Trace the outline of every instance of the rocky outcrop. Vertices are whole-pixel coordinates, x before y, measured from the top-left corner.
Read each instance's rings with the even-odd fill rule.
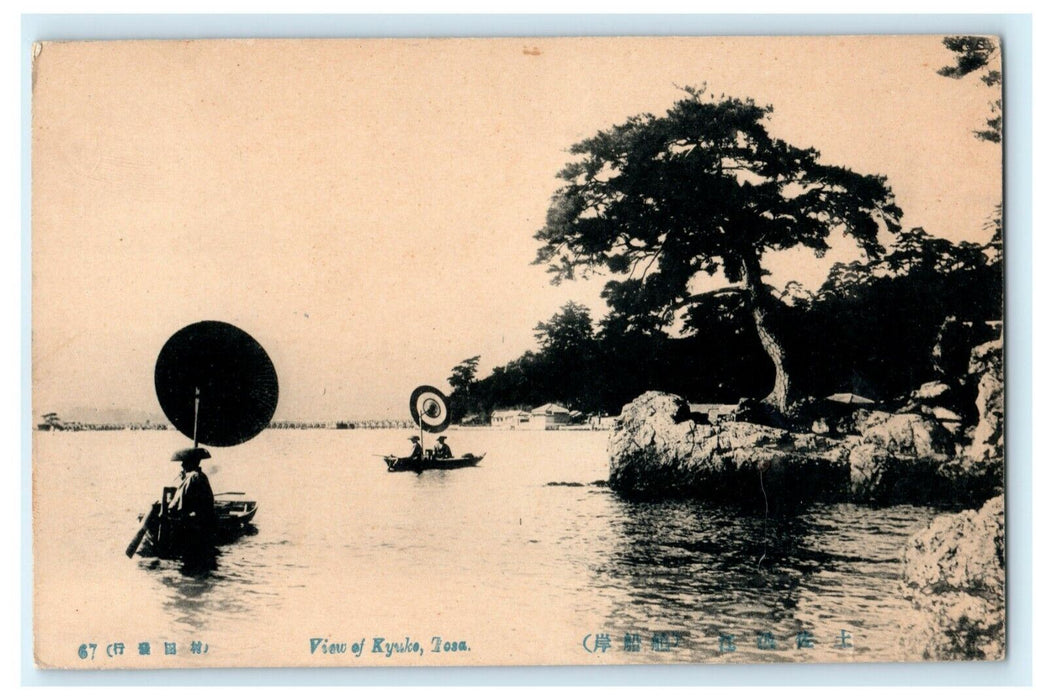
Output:
[[[1001,339],[978,346],[972,350],[969,371],[972,380],[977,380],[977,395],[975,403],[978,414],[978,421],[973,430],[971,443],[964,453],[970,460],[990,460],[1002,458],[1004,449],[1004,428],[1003,351]]]
[[[897,456],[920,458],[934,458],[942,456],[953,456],[955,448],[954,439],[933,416],[911,413],[893,414],[874,410],[856,422],[856,428],[860,435],[863,444],[873,446],[881,451]]]
[[[918,413],[893,414],[879,411],[863,411],[855,419],[855,429],[859,435],[849,453],[851,495],[855,501],[885,504],[903,502],[929,503],[934,502],[949,502],[968,503],[968,492],[975,479],[964,474],[963,469],[971,466],[954,460],[956,448],[954,437],[935,417]],[[981,500],[992,492],[979,490]]]
[[[905,645],[926,659],[1002,659],[1005,654],[1005,572],[1004,507],[1002,495],[989,500],[982,508],[936,518],[928,528],[913,537],[904,554],[903,581],[905,596],[911,600],[920,616],[906,633]]]
[[[956,458],[955,439],[934,417],[918,413],[898,414],[867,410],[854,412],[854,434],[838,438],[812,432],[797,432],[755,423],[725,420],[712,425],[690,419],[688,404],[679,396],[649,391],[624,408],[618,426],[609,440],[610,486],[625,497],[640,499],[687,497],[763,505],[763,498],[774,503],[849,500],[884,504],[902,502],[963,504],[980,503],[998,491],[1001,481],[1001,463],[976,463]]]
[[[846,494],[849,480],[845,448],[837,442],[812,434],[794,435],[785,430],[747,422],[725,421],[712,426],[690,420],[688,405],[680,396],[648,391],[623,409],[619,428],[611,434],[609,446],[610,464],[609,484],[618,493],[635,498],[692,497],[721,501],[762,503],[764,492],[769,500],[819,500],[840,498]]]

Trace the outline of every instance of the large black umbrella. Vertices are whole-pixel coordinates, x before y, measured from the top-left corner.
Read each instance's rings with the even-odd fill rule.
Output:
[[[199,443],[214,446],[230,446],[242,443],[254,437],[269,424],[276,409],[279,394],[277,376],[272,362],[260,344],[246,332],[230,324],[218,321],[201,321],[181,329],[172,336],[161,349],[155,368],[155,387],[159,402],[166,416],[179,431]]]

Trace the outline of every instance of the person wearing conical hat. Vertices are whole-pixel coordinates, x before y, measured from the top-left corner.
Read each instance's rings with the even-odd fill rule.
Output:
[[[210,454],[206,449],[198,447],[180,450],[173,455],[171,461],[181,462],[182,470],[180,474],[181,481],[167,507],[168,515],[177,525],[182,545],[189,548],[203,548],[212,544],[216,533],[217,527],[213,492],[207,477],[200,469],[201,460],[210,458]]]
[[[446,436],[441,436],[437,438],[437,444],[434,448],[433,453],[435,457],[442,459],[449,459],[453,457],[452,451],[446,441]]]

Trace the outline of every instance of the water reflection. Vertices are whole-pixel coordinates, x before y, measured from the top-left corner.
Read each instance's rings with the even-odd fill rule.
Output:
[[[195,628],[202,627],[210,612],[211,595],[219,581],[208,572],[199,573],[193,575],[180,571],[176,574],[161,577],[162,583],[170,589],[170,595],[164,603],[164,607],[169,610],[175,623]]]
[[[769,588],[777,591],[778,603],[784,609],[794,607],[794,591],[804,576],[818,567],[820,560],[803,546],[810,530],[803,517],[762,517],[741,509],[688,502],[648,503],[637,504],[617,501],[616,529],[620,534],[604,575],[621,578],[620,585],[631,592],[624,607],[648,607],[652,602],[673,608],[715,613],[723,596],[743,598],[753,592]]]
[[[243,548],[250,540],[244,537],[257,534],[258,530],[253,524],[248,524],[234,537],[219,538],[218,545],[194,551],[176,559],[169,559],[147,556],[140,561],[140,567],[152,573],[162,592],[161,604],[176,627],[197,630],[209,624],[213,625],[217,616],[226,616],[249,610],[248,599],[254,590],[253,581],[257,567],[243,565],[242,556],[227,560],[233,547]]]
[[[604,588],[611,603],[606,626],[621,635],[638,631],[673,630],[687,633],[691,660],[718,655],[719,634],[729,634],[752,641],[767,630],[785,638],[819,625],[824,635],[832,625],[847,624],[863,630],[889,629],[906,610],[891,592],[899,583],[900,553],[908,536],[932,515],[927,509],[897,508],[877,511],[840,504],[804,507],[787,512],[765,513],[751,509],[695,502],[629,503],[608,494],[609,525],[603,554],[594,558],[591,574],[593,585]],[[745,649],[739,648],[735,660],[754,660],[754,641]]]

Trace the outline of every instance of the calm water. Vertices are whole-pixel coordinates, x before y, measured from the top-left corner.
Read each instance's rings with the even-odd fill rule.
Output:
[[[174,563],[123,555],[137,527],[136,517],[178,474],[178,466],[165,460],[187,441],[174,432],[35,433],[37,651],[45,663],[83,665],[75,653],[80,643],[124,641],[130,655],[122,660],[97,659],[95,665],[145,666],[136,649],[139,641],[152,642],[152,665],[172,662],[161,655],[164,640],[179,643],[179,662],[215,665],[603,663],[725,661],[869,661],[902,659],[897,633],[913,612],[899,592],[900,555],[907,538],[932,520],[932,509],[908,507],[877,509],[847,505],[821,506],[780,518],[693,503],[629,504],[602,486],[548,486],[549,481],[589,483],[606,477],[606,432],[451,431],[447,436],[456,452],[488,453],[480,468],[419,474],[388,474],[376,453],[408,452],[407,431],[269,431],[243,446],[212,450],[214,459],[204,463],[215,491],[245,491],[260,504],[256,533],[222,549],[217,570],[207,576],[186,575]],[[423,641],[426,655],[387,658],[368,652],[375,636]],[[350,643],[367,640],[362,658],[309,655],[310,636]],[[431,653],[431,637],[467,641],[472,651],[458,656]],[[587,634],[608,633],[611,650],[589,655],[581,645]],[[679,645],[662,652],[652,648],[652,635],[663,631]],[[772,631],[778,650],[757,650],[756,635]],[[815,648],[796,650],[795,634],[812,631]],[[732,634],[736,652],[719,654],[720,634]],[[188,657],[193,639],[208,644],[208,654]],[[624,635],[637,634],[639,651],[623,651]],[[854,648],[832,648],[844,628]]]

